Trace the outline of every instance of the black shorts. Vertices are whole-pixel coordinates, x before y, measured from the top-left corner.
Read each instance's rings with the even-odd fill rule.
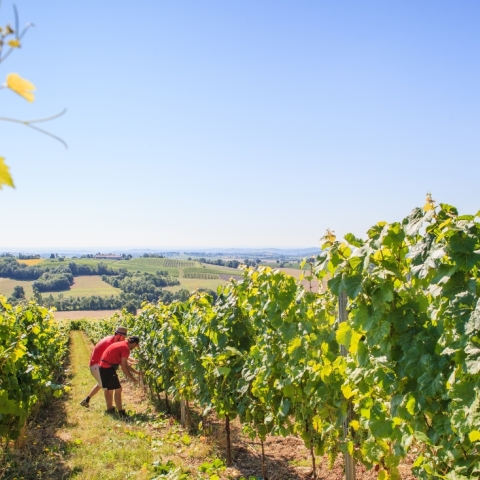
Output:
[[[118,377],[117,372],[113,367],[107,368],[100,367],[99,369],[103,388],[109,390],[115,390],[121,388],[120,382]]]

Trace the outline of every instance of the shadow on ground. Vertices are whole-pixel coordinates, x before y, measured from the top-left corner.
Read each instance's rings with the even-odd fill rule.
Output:
[[[312,469],[308,459],[309,455],[301,440],[292,436],[286,439],[279,437],[269,437],[265,443],[266,480],[305,480],[311,478]],[[233,467],[236,471],[232,478],[249,477],[257,479],[262,479],[262,460],[260,443],[252,441],[241,432],[240,423],[231,422],[231,434],[233,458]],[[226,438],[224,422],[210,415],[206,418],[201,415],[201,411],[196,408],[190,408],[188,415],[191,434],[205,436],[215,445],[215,449],[221,458],[226,459]],[[176,419],[180,420],[180,408],[177,402],[166,404],[163,395],[153,395],[151,398],[157,411],[166,412],[168,406],[170,411],[170,415]]]
[[[8,451],[0,452],[0,480],[29,479],[61,480],[71,478],[76,472],[69,468],[65,460],[76,444],[68,439],[61,438],[57,434],[59,429],[69,425],[67,421],[65,405],[67,394],[62,397],[50,399],[31,416],[27,423],[26,431],[18,441],[16,446],[10,445]]]

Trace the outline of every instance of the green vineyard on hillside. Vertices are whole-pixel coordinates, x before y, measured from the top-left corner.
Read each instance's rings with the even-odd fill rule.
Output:
[[[313,456],[327,454],[332,464],[339,453],[348,453],[368,468],[376,468],[379,480],[399,480],[399,464],[412,455],[414,475],[422,479],[466,480],[480,475],[480,230],[479,215],[459,215],[455,208],[445,204],[435,207],[431,201],[398,223],[378,222],[369,230],[366,241],[349,234],[340,243],[330,231],[323,239],[322,252],[311,267],[319,282],[328,279],[326,290],[319,293],[307,291],[292,277],[266,267],[245,270],[243,280],[230,282],[215,301],[208,294],[194,294],[186,303],[146,304],[139,315],[130,319],[129,328],[143,339],[138,356],[152,390],[177,399],[196,401],[207,411],[214,409],[226,422],[227,440],[230,420],[239,417],[245,432],[263,442],[267,435],[299,435]],[[339,323],[339,296],[347,293],[347,321]],[[233,461],[227,449],[227,462]]]
[[[189,278],[196,279],[194,278],[201,279],[217,279],[219,278],[218,274],[212,273],[192,272],[184,272],[183,275],[184,278]]]

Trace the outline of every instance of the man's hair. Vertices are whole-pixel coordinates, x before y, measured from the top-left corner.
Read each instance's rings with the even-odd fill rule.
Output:
[[[134,343],[138,344],[140,340],[139,337],[135,336],[132,336],[127,339],[128,343]]]

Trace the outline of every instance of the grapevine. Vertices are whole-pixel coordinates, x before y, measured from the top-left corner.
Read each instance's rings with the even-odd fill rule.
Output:
[[[207,294],[195,293],[186,303],[146,304],[137,318],[129,316],[129,328],[143,339],[138,356],[153,392],[165,392],[175,400],[195,400],[206,412],[213,410],[228,423],[237,416],[247,434],[263,441],[266,435],[299,435],[312,455],[312,465],[315,472],[315,455],[327,454],[332,465],[339,453],[348,453],[368,468],[376,468],[379,479],[400,479],[399,465],[409,453],[414,455],[413,471],[420,478],[466,479],[480,476],[479,446],[480,438],[480,307],[479,303],[480,227],[477,215],[459,215],[454,207],[444,204],[436,205],[429,195],[424,209],[418,208],[400,222],[375,224],[363,240],[349,233],[341,243],[331,231],[322,240],[322,252],[312,266],[313,273],[327,288],[318,293],[307,291],[290,276],[267,267],[245,269],[243,278],[219,289],[217,301]],[[338,300],[343,291],[348,295],[347,322],[338,322]],[[345,435],[343,422],[350,418]]]

